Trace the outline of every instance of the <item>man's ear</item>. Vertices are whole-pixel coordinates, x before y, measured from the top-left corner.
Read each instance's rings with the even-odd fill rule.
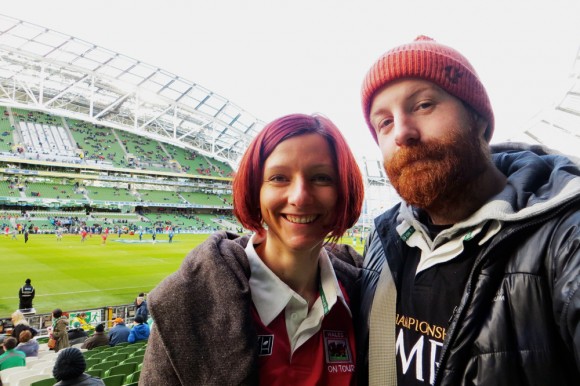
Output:
[[[490,142],[489,141],[487,133],[489,128],[489,124],[488,120],[487,120],[478,114],[474,112],[473,111],[473,116],[476,132],[478,136],[483,138],[486,142]]]

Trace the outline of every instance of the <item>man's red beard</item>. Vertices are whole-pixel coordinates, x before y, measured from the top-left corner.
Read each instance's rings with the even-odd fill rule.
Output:
[[[475,134],[475,130],[470,130],[465,128],[452,131],[440,140],[420,143],[399,148],[392,158],[385,162],[385,168],[390,181],[401,197],[409,204],[416,207],[426,209],[440,209],[454,202],[461,195],[467,192],[472,184],[485,170],[489,161],[489,154],[486,150],[487,144]]]

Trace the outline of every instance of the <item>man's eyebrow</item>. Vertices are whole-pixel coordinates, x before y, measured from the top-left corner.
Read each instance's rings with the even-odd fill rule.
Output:
[[[405,101],[411,99],[415,97],[419,94],[426,91],[433,90],[438,91],[435,87],[424,85],[420,86],[410,94],[404,97]],[[382,114],[386,109],[382,107],[380,107],[374,111],[370,115],[371,117]]]

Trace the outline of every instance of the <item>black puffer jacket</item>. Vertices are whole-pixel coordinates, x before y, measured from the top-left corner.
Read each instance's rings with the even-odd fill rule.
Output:
[[[526,152],[495,153],[494,159],[498,168],[508,176],[508,188],[494,199],[510,205],[501,213],[478,213],[479,222],[495,218],[502,223],[501,230],[473,256],[474,264],[460,303],[453,315],[442,350],[434,385],[579,385],[580,378],[580,181],[578,169],[563,158]],[[398,205],[375,220],[376,227],[368,238],[363,272],[361,314],[367,316],[357,320],[360,384],[368,384],[368,353],[369,317],[378,279],[387,256],[395,284],[399,287],[400,273],[398,260],[403,259],[411,248],[401,239],[395,227],[401,222],[403,206]]]

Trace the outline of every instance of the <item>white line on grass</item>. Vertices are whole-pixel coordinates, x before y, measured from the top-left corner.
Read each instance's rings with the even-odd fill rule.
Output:
[[[85,293],[92,293],[96,292],[113,291],[120,290],[133,289],[137,289],[137,288],[141,289],[145,286],[141,286],[137,287],[124,287],[116,288],[100,289],[81,291],[68,292],[58,293],[53,293],[36,295],[35,298],[40,297],[46,297],[58,295],[67,295]],[[0,297],[0,300],[11,299],[17,299],[18,297],[19,296],[14,296],[12,297]],[[154,284],[153,287],[155,286]]]

